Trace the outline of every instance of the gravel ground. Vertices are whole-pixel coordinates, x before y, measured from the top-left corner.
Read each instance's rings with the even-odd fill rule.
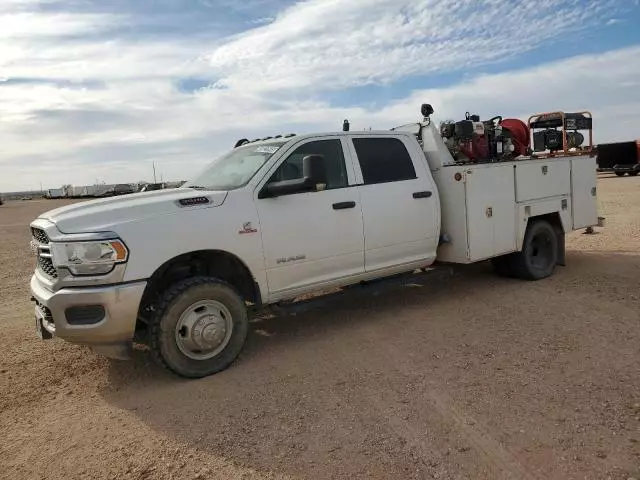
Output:
[[[0,477],[14,480],[42,478],[221,479],[337,478],[544,479],[640,479],[640,255],[640,178],[602,176],[599,181],[600,212],[608,223],[597,235],[572,234],[568,240],[568,265],[549,280],[532,283],[496,278],[485,264],[437,271],[409,283],[352,292],[323,302],[321,307],[291,315],[254,320],[247,347],[237,362],[225,372],[203,380],[185,381],[156,368],[141,347],[131,362],[113,362],[93,354],[89,349],[55,340],[43,342],[35,338],[27,283],[33,266],[27,225],[37,214],[62,203],[54,201],[13,202],[0,207],[0,318],[3,328],[0,351]]]

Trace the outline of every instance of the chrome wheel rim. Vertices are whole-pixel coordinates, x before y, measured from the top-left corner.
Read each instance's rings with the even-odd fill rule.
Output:
[[[228,345],[233,329],[233,323],[231,313],[225,305],[215,300],[203,300],[190,305],[181,315],[176,325],[175,332],[175,340],[180,351],[189,358],[195,360],[207,360],[219,354]]]

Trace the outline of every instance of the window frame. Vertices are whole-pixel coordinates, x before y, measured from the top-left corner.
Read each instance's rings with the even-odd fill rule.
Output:
[[[301,138],[299,141],[292,143],[285,149],[283,148],[279,156],[259,181],[254,193],[257,200],[259,193],[266,185],[283,163],[299,148],[308,143],[326,140],[335,140],[339,141],[342,148],[347,178],[347,185],[340,187],[328,188],[322,191],[300,192],[283,195],[277,198],[295,195],[320,193],[328,191],[333,191],[342,189],[351,188],[358,185],[358,180],[350,144],[344,136],[334,135],[325,135],[327,136],[307,137]]]

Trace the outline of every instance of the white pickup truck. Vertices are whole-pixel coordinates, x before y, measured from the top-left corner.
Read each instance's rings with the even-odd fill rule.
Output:
[[[464,264],[492,259],[498,273],[530,280],[547,278],[564,259],[564,235],[570,231],[596,225],[596,165],[593,156],[569,154],[542,158],[526,157],[471,161],[452,151],[428,117],[432,110],[427,109],[424,121],[389,131],[341,132],[269,138],[251,142],[242,141],[182,188],[149,192],[72,204],[43,214],[31,224],[32,247],[37,253],[37,268],[31,280],[37,331],[42,338],[59,337],[71,342],[92,345],[99,352],[113,358],[129,358],[135,331],[144,328],[153,357],[178,375],[201,378],[227,368],[240,353],[248,333],[248,308],[291,300],[305,293],[318,292],[426,267],[437,261]],[[505,139],[504,147],[514,151]]]

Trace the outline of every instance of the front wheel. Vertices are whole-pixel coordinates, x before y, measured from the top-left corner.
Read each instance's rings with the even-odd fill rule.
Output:
[[[150,323],[149,342],[153,357],[161,365],[184,377],[201,378],[218,372],[227,368],[239,355],[246,340],[248,329],[248,315],[243,300],[231,286],[217,279],[208,277],[195,277],[178,282],[167,289],[153,313]]]
[[[621,177],[625,175],[625,172],[615,172],[615,175]]]
[[[630,174],[628,175],[633,176],[637,176],[639,172],[637,171],[632,171],[628,173]]]
[[[551,276],[555,269],[559,256],[559,244],[556,231],[551,224],[544,220],[539,220],[530,223],[525,234],[522,250],[511,257],[511,271],[516,277],[527,280],[538,280]]]

